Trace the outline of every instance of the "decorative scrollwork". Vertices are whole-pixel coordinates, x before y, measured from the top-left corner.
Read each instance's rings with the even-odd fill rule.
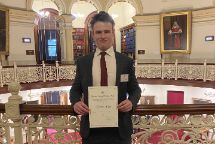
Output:
[[[17,69],[17,80],[18,82],[27,83],[42,81],[43,79],[42,67],[21,67]]]
[[[43,69],[45,70],[46,80],[51,81],[58,79],[57,78],[56,68],[57,69],[55,66],[47,66]]]
[[[178,78],[190,80],[192,80],[205,79],[203,78],[204,76],[204,66],[202,65],[178,65]]]
[[[14,75],[14,69],[12,68],[3,68],[2,71],[1,75],[2,73],[2,82],[3,84],[7,84],[7,86],[10,82],[14,81],[15,76]]]
[[[75,78],[75,74],[76,70],[75,72],[75,66],[70,66],[72,65],[68,66],[60,66],[59,69],[59,79],[67,79],[71,80]]]
[[[161,63],[163,64],[150,64],[136,65],[135,68],[136,77],[141,78],[154,78],[171,79],[175,79],[175,80],[179,79],[192,80],[215,81],[215,67],[214,65],[192,64],[165,64]],[[66,79],[67,80],[71,80],[75,78],[76,70],[76,69],[75,65],[65,65],[57,66],[59,65],[55,66],[36,66],[24,67],[6,68],[2,68],[0,74],[0,82],[1,86],[6,85],[13,81],[17,81],[21,83],[28,83],[42,81],[47,81],[62,80]]]
[[[5,113],[0,113],[0,143],[4,144],[2,143],[6,143],[8,142],[9,144],[8,140],[9,142],[11,135],[10,137],[10,133],[7,133],[10,131],[10,127],[12,127],[12,124],[10,123],[8,118]]]
[[[215,81],[215,66],[213,65],[208,65],[207,68],[206,80],[213,81]]]
[[[161,65],[157,64],[152,64],[154,65],[148,64],[147,64],[143,66],[137,66],[136,69],[136,76],[142,78],[161,78]]]
[[[133,144],[148,144],[152,143],[161,144],[174,144],[172,143],[188,144],[192,143],[199,144],[204,144],[215,143],[215,116],[213,115],[208,115],[202,114],[204,115],[180,115],[182,116],[174,115],[170,115],[148,116],[135,116],[131,119],[133,119],[134,133],[132,137]],[[139,120],[139,122],[136,121]]]
[[[163,78],[172,79],[176,78],[175,77],[176,71],[175,65],[173,64],[166,64],[163,68],[162,74],[163,72]]]
[[[54,144],[59,143],[70,144],[74,143],[75,144],[81,143],[81,138],[79,134],[79,128],[80,118],[75,116],[55,116],[51,115],[47,116],[37,115],[32,115],[28,116],[25,116],[24,120],[22,125],[25,130],[27,138],[26,142],[33,143],[31,142],[38,143],[47,143]]]

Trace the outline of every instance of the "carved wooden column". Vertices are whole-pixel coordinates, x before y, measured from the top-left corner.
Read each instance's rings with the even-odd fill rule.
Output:
[[[9,92],[13,95],[8,98],[8,101],[5,105],[6,112],[6,116],[13,121],[14,132],[15,140],[15,144],[23,144],[23,139],[21,123],[21,118],[19,104],[21,104],[22,100],[22,97],[18,95],[20,88],[21,90],[21,86],[20,84],[16,82],[13,82],[9,84],[8,88]]]

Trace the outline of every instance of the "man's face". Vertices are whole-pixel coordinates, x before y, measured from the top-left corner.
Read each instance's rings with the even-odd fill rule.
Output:
[[[96,22],[93,27],[93,38],[97,46],[100,50],[105,51],[110,48],[113,44],[114,36],[114,32],[112,24],[109,22]]]

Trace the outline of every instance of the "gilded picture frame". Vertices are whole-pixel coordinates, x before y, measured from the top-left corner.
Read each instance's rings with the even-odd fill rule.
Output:
[[[9,51],[9,10],[7,8],[1,7],[0,8],[0,55],[8,55]]]
[[[191,18],[191,11],[179,11],[181,12],[162,13],[160,16],[160,25],[161,49],[161,53],[185,53],[190,54],[191,52],[191,23],[192,25]]]

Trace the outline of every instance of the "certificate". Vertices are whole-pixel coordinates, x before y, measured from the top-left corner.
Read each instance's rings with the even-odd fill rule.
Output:
[[[118,127],[118,107],[117,109],[118,101],[118,90],[116,86],[100,86],[96,87],[89,87],[88,90],[88,101],[90,112],[89,114],[90,128],[109,127]]]

